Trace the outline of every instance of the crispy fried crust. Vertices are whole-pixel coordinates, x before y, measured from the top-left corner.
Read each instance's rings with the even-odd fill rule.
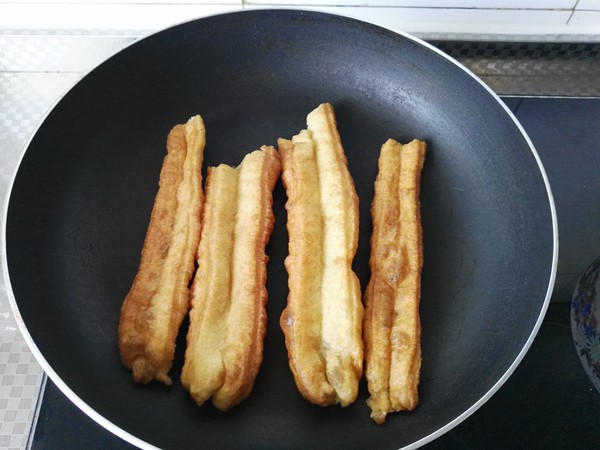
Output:
[[[290,289],[287,306],[284,310],[280,320],[281,326],[284,331],[289,355],[289,363],[299,390],[303,396],[313,403],[324,405],[336,403],[336,392],[326,378],[325,361],[321,351],[321,325],[322,317],[320,301],[321,291],[321,276],[323,269],[322,247],[323,233],[317,168],[313,145],[309,132],[304,130],[292,141],[280,139],[278,145],[282,159],[283,173],[282,177],[288,197],[287,205],[287,225],[289,232],[289,255],[285,261]]]
[[[237,170],[226,165],[208,168],[205,189],[205,202],[203,216],[203,229],[197,259],[198,267],[191,291],[190,325],[187,337],[187,346],[181,380],[198,404],[202,404],[214,394],[223,384],[225,377],[225,369],[221,354],[226,339],[227,329],[223,322],[229,309],[231,290],[230,256],[233,250],[235,217],[237,208],[231,206],[237,203],[239,174]]]
[[[414,409],[418,403],[418,389],[421,361],[419,305],[420,301],[420,280],[423,258],[419,200],[420,178],[425,156],[426,143],[416,140],[404,145],[390,139],[382,147],[379,160],[379,171],[375,184],[375,193],[371,208],[373,224],[370,261],[371,277],[365,292],[365,312],[363,330],[364,335],[366,375],[370,397],[367,402],[372,410],[371,416],[376,423],[382,424],[389,412]]]
[[[264,252],[273,228],[272,192],[281,172],[279,154],[271,147],[266,146],[246,156],[237,169],[222,165],[215,168],[209,168],[203,229],[198,252],[198,270],[192,286],[192,305],[185,357],[181,380],[199,406],[210,398],[218,409],[226,410],[238,404],[250,394],[262,360],[263,342],[266,329],[266,269],[268,257]]]
[[[288,281],[290,292],[287,305],[280,319],[280,325],[284,333],[290,366],[299,390],[308,401],[321,405],[339,403],[345,407],[356,399],[359,381],[362,374],[363,348],[361,336],[362,317],[363,313],[359,282],[351,267],[358,243],[358,200],[337,129],[333,109],[330,104],[322,104],[307,116],[308,129],[301,132],[290,141],[280,140],[279,145],[282,156],[283,181],[288,197],[286,208],[288,212],[289,254],[285,263],[289,276]]]
[[[189,295],[188,286],[194,270],[194,256],[198,245],[203,194],[201,184],[201,170],[205,140],[204,124],[200,116],[194,116],[184,125],[177,125],[171,131],[167,139],[167,151],[161,171],[159,185],[141,255],[140,265],[132,286],[122,305],[119,328],[119,349],[123,364],[132,371],[133,379],[140,383],[147,383],[154,379],[170,385],[172,381],[168,375],[174,355],[176,337],[182,321],[189,308]]]

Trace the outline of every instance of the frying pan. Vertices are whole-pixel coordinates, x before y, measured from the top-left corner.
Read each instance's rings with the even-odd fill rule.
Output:
[[[7,277],[17,316],[27,340],[46,371],[67,396],[100,424],[135,445],[171,448],[221,447],[276,448],[418,447],[449,430],[481,406],[511,374],[531,344],[545,312],[553,284],[557,258],[557,228],[551,192],[538,155],[515,118],[488,88],[455,62],[416,38],[352,19],[315,12],[264,10],[214,16],[183,24],[148,37],[119,52],[86,76],[52,109],[29,144],[13,183],[5,224]],[[238,164],[245,153],[303,129],[306,114],[325,100],[334,104],[343,143],[360,200],[360,239],[354,266],[364,288],[369,278],[368,260],[371,225],[369,213],[380,145],[389,137],[405,142],[417,137],[429,143],[421,190],[425,261],[421,304],[423,358],[419,406],[414,412],[393,414],[381,428],[370,421],[364,382],[356,403],[346,408],[313,406],[300,397],[293,381],[278,320],[288,293],[283,261],[287,253],[285,194],[279,183],[274,192],[275,227],[268,249],[268,325],[262,366],[251,397],[230,412],[220,413],[210,403],[198,408],[177,380],[171,388],[156,384],[137,386],[119,360],[116,338],[120,307],[135,274],[156,189],[168,129],[196,113],[204,115],[207,131],[205,165]],[[179,380],[186,324],[180,333],[172,377]]]

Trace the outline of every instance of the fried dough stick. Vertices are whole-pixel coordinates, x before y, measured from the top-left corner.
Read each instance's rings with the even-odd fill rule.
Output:
[[[176,338],[181,323],[189,308],[189,293],[188,286],[194,270],[194,258],[200,234],[203,195],[201,183],[201,170],[205,141],[205,129],[201,116],[194,116],[184,125],[177,125],[170,132],[167,139],[167,154],[164,159],[160,175],[159,185],[141,255],[140,266],[131,288],[122,305],[119,327],[119,349],[123,364],[132,371],[134,382],[147,383],[154,379],[170,385],[171,380],[168,374],[174,355]]]
[[[375,183],[375,193],[371,208],[373,224],[370,261],[371,277],[365,292],[365,313],[363,329],[364,334],[366,375],[370,397],[367,402],[372,411],[371,416],[377,424],[382,424],[389,412],[414,409],[418,403],[418,387],[421,363],[420,333],[421,329],[419,314],[421,269],[423,260],[419,194],[420,190],[420,177],[424,161],[426,146],[424,142],[416,140],[404,145],[390,139],[383,145],[378,162],[379,170]]]
[[[329,104],[322,104],[307,116],[307,128],[289,141],[280,138],[279,145],[282,156],[283,181],[288,197],[286,208],[288,212],[289,254],[285,262],[289,277],[289,290],[288,303],[280,318],[280,325],[285,335],[290,365],[299,391],[310,402],[321,405],[339,403],[345,407],[356,399],[359,381],[362,374],[363,348],[361,334],[363,312],[358,279],[351,268],[358,241],[358,199],[338,132],[333,107]]]
[[[321,330],[322,314],[320,304],[323,258],[322,243],[323,235],[317,167],[313,144],[308,131],[304,130],[291,141],[280,139],[278,145],[282,159],[283,173],[282,177],[288,197],[287,208],[287,225],[289,232],[289,255],[284,262],[289,274],[288,283],[290,287],[287,306],[280,319],[281,326],[285,333],[289,356],[289,363],[299,390],[303,396],[313,403],[324,405],[335,403],[336,392],[327,379],[324,358],[321,351]]]
[[[199,406],[211,397],[216,408],[224,411],[238,404],[250,394],[262,360],[263,342],[266,329],[266,268],[268,257],[264,252],[273,228],[272,192],[281,172],[279,155],[273,147],[264,146],[246,156],[237,169],[223,165],[208,170],[203,228],[197,257],[198,269],[192,287],[192,305],[185,357],[181,380]]]

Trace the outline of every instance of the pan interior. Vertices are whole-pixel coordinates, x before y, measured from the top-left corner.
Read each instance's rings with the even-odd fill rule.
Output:
[[[473,407],[504,376],[530,338],[544,309],[553,266],[554,234],[550,200],[541,170],[526,138],[501,105],[480,83],[452,62],[412,38],[354,20],[318,13],[267,10],[223,15],[190,22],[143,39],[106,61],[74,87],[49,115],[32,140],[15,179],[8,211],[6,236],[10,281],[25,327],[60,384],[117,427],[155,446],[173,448],[220,446],[327,448],[354,446],[402,447],[432,435]],[[334,105],[342,139],[360,200],[360,243],[354,265],[364,290],[369,274],[370,207],[380,145],[389,137],[405,142],[416,137],[428,141],[428,152],[421,186],[425,260],[421,309],[423,332],[423,358],[420,405],[415,412],[392,415],[381,428],[370,421],[365,385],[353,406],[320,408],[303,401],[294,385],[278,320],[287,298],[287,275],[282,263],[287,253],[285,194],[279,183],[274,192],[275,227],[268,249],[268,325],[263,364],[250,399],[224,415],[208,404],[198,408],[177,381],[170,389],[159,385],[135,386],[119,361],[116,339],[120,307],[135,273],[156,189],[168,129],[195,114],[203,115],[207,130],[205,165],[238,164],[246,152],[299,132],[309,111],[326,100]],[[178,380],[184,344],[184,325],[172,374]]]

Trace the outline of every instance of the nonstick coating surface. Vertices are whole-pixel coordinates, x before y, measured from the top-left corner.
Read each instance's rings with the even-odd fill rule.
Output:
[[[290,448],[397,448],[433,438],[462,420],[488,398],[514,369],[535,334],[548,303],[554,277],[557,242],[552,198],[536,154],[512,116],[486,88],[458,65],[415,39],[347,18],[311,12],[262,10],[216,16],[187,23],[145,38],[109,59],[77,84],[50,113],[31,142],[17,174],[10,199],[6,227],[6,254],[15,302],[38,355],[56,383],[87,412],[121,436],[165,448],[231,447]],[[197,113],[204,117],[207,130],[205,165],[238,164],[245,153],[302,130],[307,112],[326,100],[334,105],[343,142],[360,200],[360,242],[354,266],[364,288],[367,282],[370,227],[369,211],[380,146],[389,136],[405,142],[417,137],[429,143],[422,183],[422,214],[425,258],[421,309],[423,358],[419,406],[415,412],[391,415],[385,425],[378,428],[369,417],[364,382],[358,400],[348,408],[313,406],[300,397],[293,381],[278,320],[287,298],[287,275],[282,263],[287,253],[285,194],[280,182],[274,192],[275,227],[268,250],[268,325],[263,364],[250,398],[228,413],[219,413],[210,403],[198,408],[179,383],[185,329],[181,332],[171,388],[156,384],[136,386],[119,360],[116,341],[120,307],[135,274],[156,189],[168,129]]]

